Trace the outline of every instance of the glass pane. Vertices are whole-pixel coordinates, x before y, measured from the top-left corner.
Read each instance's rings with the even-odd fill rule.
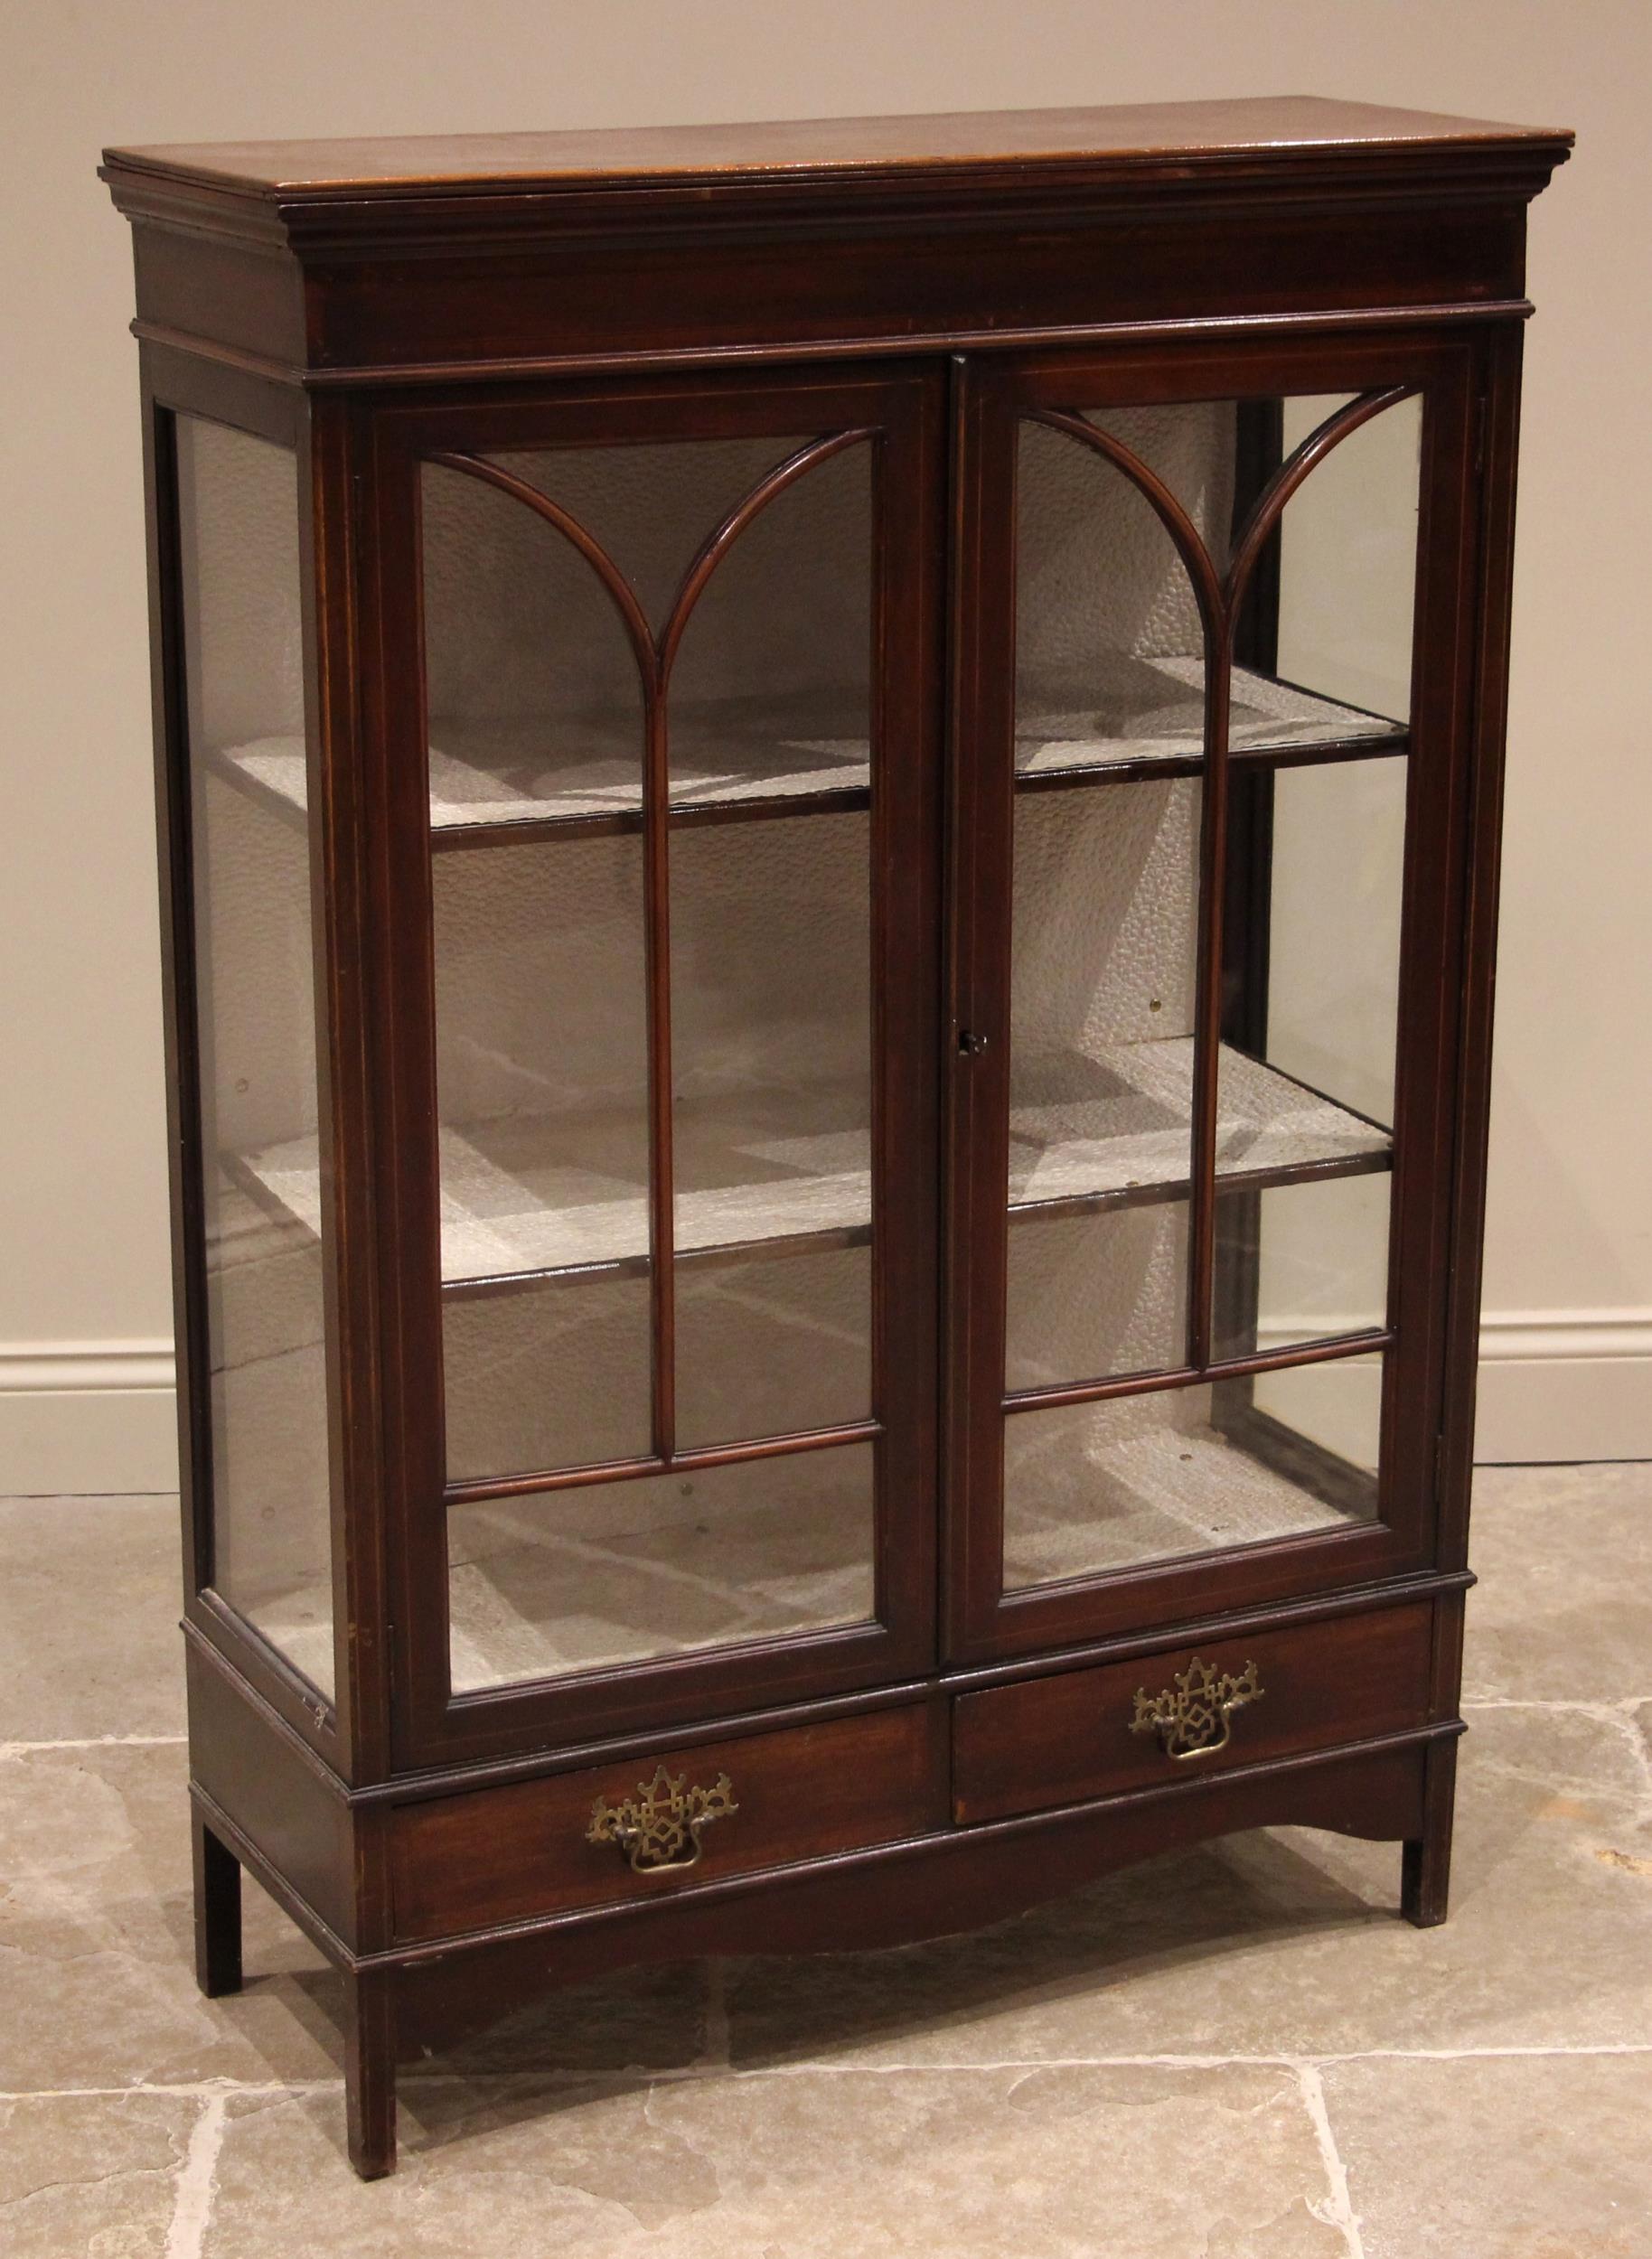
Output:
[[[455,1690],[464,1691],[869,1620],[873,1615],[873,1447],[869,1443],[545,1493],[528,1499],[450,1509],[449,1541],[453,1673]]]
[[[612,595],[570,539],[521,501],[468,473],[429,463],[422,470],[423,596],[432,825],[439,832],[456,832],[474,824],[641,811],[643,706],[638,662]]]
[[[630,1274],[575,1272],[522,1283],[512,1290],[445,1295],[442,1332],[446,1383],[447,1472],[454,1482],[622,1460],[647,1452],[651,1375],[650,1290],[645,1265]]]
[[[767,1249],[749,1261],[679,1261],[677,1275],[677,1429],[685,1448],[840,1425],[869,1416],[872,1383],[869,1324],[872,1272],[869,1246],[780,1254]]]
[[[1203,633],[1193,589],[1174,543],[1153,508],[1117,465],[1090,445],[1047,425],[1024,421],[1018,446],[1017,661],[1016,765],[1020,774],[1117,764],[1165,755],[1199,755],[1203,747],[1205,670]],[[1232,407],[1200,403],[1167,408],[1113,410],[1089,417],[1177,489],[1215,546],[1225,539],[1232,492]]]
[[[1149,1185],[1186,1190],[1189,1174],[1200,791],[1196,780],[1018,793],[1016,800],[1012,954],[1009,1197],[1012,1204],[1131,1191]]]
[[[1285,508],[1281,534],[1277,671],[1286,681],[1399,723],[1409,718],[1419,512],[1422,401],[1414,394],[1379,413],[1341,441],[1317,464]],[[1281,444],[1287,455],[1347,398],[1291,398],[1282,402]]]
[[[305,760],[296,465],[289,450],[202,420],[176,418],[180,557],[185,652],[210,1407],[213,1583],[218,1593],[329,1696],[333,1686],[327,1424],[309,856],[302,787],[296,797],[272,789],[260,772],[303,780]]]
[[[675,1230],[678,1251],[757,1243],[774,1260],[718,1279],[680,1271],[677,1294],[678,1439],[683,1447],[864,1418],[870,1411],[871,1263],[831,1255],[870,1242],[872,1062],[869,815],[857,811],[674,830],[671,855],[671,951]],[[668,709],[673,801],[868,787],[870,755],[872,495],[870,447],[859,443],[814,464],[756,513],[723,556],[690,618],[671,677]],[[815,1326],[805,1314],[815,1284],[831,1290]],[[800,1352],[811,1331],[820,1364]]]
[[[871,1043],[868,818],[850,813],[677,831],[671,844],[671,941],[676,1241],[680,1252],[760,1242],[774,1255],[870,1241]],[[684,1446],[817,1424],[803,1414],[821,1401],[826,1373],[800,1379],[793,1416],[785,1391],[748,1373],[740,1384],[779,1426],[729,1429],[717,1421],[710,1396],[689,1394],[680,1407],[680,1440]],[[869,1410],[870,1269],[866,1263],[837,1272],[840,1289],[858,1281],[856,1300],[836,1313],[844,1346],[837,1361],[839,1417],[863,1418]],[[802,1287],[765,1279],[762,1296],[744,1303],[745,1360],[795,1364],[794,1323],[787,1315]],[[709,1368],[716,1343],[698,1338],[702,1327],[727,1340],[728,1304],[689,1290],[686,1264],[677,1294],[680,1383]],[[735,1394],[721,1394],[721,1417],[732,1416]]]
[[[868,786],[872,648],[873,456],[870,443],[856,443],[813,464],[757,511],[722,555],[690,616],[671,671],[669,701],[671,800],[678,806]],[[744,478],[755,487],[769,458],[785,457],[799,441],[742,442]]]
[[[1381,1359],[1371,1358],[1289,1369],[1261,1381],[1198,1384],[1075,1406],[1016,1412],[1005,1420],[1004,1585],[1014,1589],[1319,1531],[1375,1518]]]
[[[1026,1212],[1012,1216],[1009,1240],[1006,1384],[1009,1390],[1055,1386],[1179,1365],[1185,1361],[1187,1206],[1178,1202],[1131,1206],[1096,1213]]]
[[[1408,762],[1394,757],[1283,772],[1274,780],[1269,905],[1269,941],[1263,1038],[1255,1048],[1270,1068],[1331,1098],[1348,1114],[1387,1130],[1393,1123]],[[1345,1121],[1336,1133],[1345,1148],[1369,1144],[1356,1121]],[[1316,1135],[1317,1148],[1332,1140],[1328,1123]]]
[[[1216,1282],[1213,1359],[1234,1359],[1383,1326],[1386,1310],[1390,1176],[1383,1173],[1223,1192],[1216,1210]]]
[[[633,836],[527,844],[436,858],[434,870],[443,1280],[512,1282],[535,1274],[623,1266],[632,1290],[514,1295],[514,1308],[485,1321],[474,1308],[449,1312],[444,1331],[461,1353],[446,1374],[451,1477],[641,1455],[651,1448],[647,1068],[641,841]],[[483,1442],[487,1406],[498,1407],[502,1383],[465,1352],[485,1323],[524,1372],[563,1358],[590,1381],[588,1395],[521,1408],[495,1446]],[[540,1445],[520,1462],[500,1459],[507,1434]],[[563,1450],[548,1462],[542,1446],[560,1436]],[[574,1337],[588,1324],[595,1337],[580,1345]]]

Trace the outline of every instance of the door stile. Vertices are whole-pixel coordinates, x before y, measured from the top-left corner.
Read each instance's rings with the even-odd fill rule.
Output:
[[[1003,1538],[1000,1416],[1007,1273],[1003,1206],[1009,1164],[1010,945],[1008,910],[1012,879],[1016,479],[1012,397],[998,366],[959,358],[952,363],[952,556],[949,618],[949,813],[950,996],[945,1060],[947,1226],[944,1314],[946,1383],[944,1653],[949,1659],[967,1652],[984,1604],[994,1607]]]

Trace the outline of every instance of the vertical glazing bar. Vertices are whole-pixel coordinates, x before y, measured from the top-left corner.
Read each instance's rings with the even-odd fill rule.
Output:
[[[675,1448],[674,1258],[669,837],[669,730],[664,670],[656,652],[645,682],[645,758],[643,797],[643,825],[650,1130],[649,1224],[651,1312],[652,1338],[652,1439],[655,1455],[669,1462]]]
[[[1194,1058],[1187,1361],[1196,1371],[1210,1363],[1214,1280],[1215,1191],[1224,945],[1228,783],[1228,745],[1233,641],[1232,613],[1225,611],[1207,636],[1205,716],[1206,763],[1201,849],[1198,956]]]

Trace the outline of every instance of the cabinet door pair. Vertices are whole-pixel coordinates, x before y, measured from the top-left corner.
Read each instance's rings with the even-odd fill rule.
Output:
[[[373,410],[364,581],[372,590],[365,803],[382,811],[372,946],[388,1045],[372,1140],[388,1302],[386,1434],[402,1749],[423,1759],[812,1696],[1422,1564],[1431,1552],[1454,1072],[1469,490],[1471,352],[1423,336],[604,383]],[[237,1138],[209,1123],[225,1185],[259,1216],[320,1214],[315,1097],[301,1075]],[[279,737],[264,714],[196,725],[216,777],[278,794]],[[275,1637],[305,1609],[291,1565],[230,1600]],[[235,464],[210,436],[184,504],[235,520]],[[232,969],[207,1003],[233,1031]]]

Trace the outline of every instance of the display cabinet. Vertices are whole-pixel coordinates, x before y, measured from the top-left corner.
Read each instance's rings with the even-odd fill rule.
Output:
[[[1282,1822],[1398,1841],[1410,1917],[1444,1917],[1463,1600],[1525,205],[1569,147],[1566,135],[1304,100],[664,133],[110,152],[104,173],[134,228],[145,388],[186,1524],[186,1626],[201,1982],[235,1988],[245,1867],[345,1973],[351,2154],[366,2175],[393,2161],[395,2063],[546,1986],[643,1958],[889,1943],[987,1920],[1173,1843]]]

